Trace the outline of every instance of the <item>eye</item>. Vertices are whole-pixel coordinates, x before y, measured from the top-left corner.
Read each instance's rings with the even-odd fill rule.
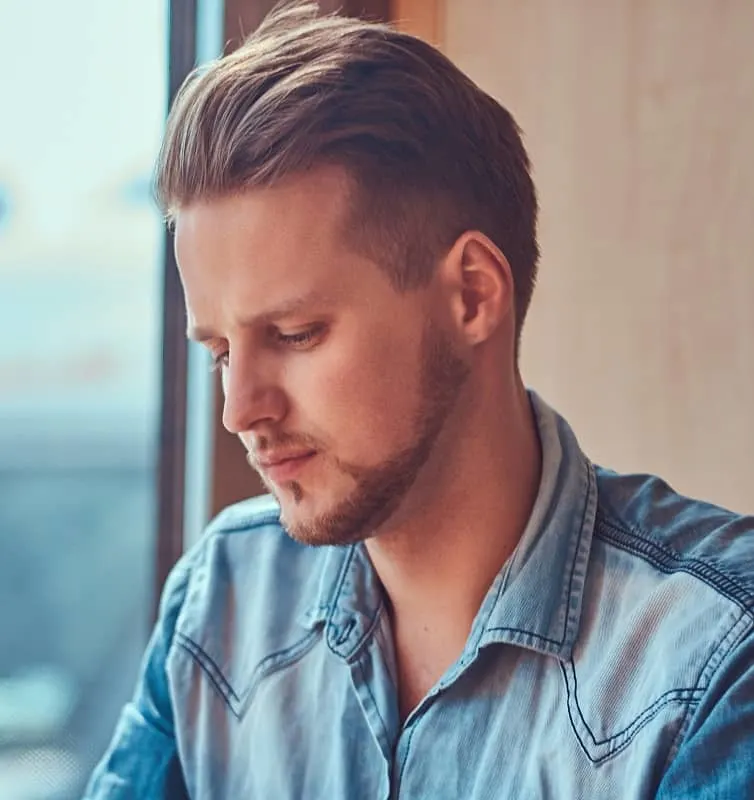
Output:
[[[286,334],[280,331],[275,331],[274,338],[279,344],[296,348],[304,348],[313,343],[320,338],[324,331],[324,326],[318,325],[309,328],[303,331],[291,334]]]

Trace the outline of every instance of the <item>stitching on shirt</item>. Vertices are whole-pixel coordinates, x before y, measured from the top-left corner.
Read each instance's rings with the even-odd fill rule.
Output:
[[[531,631],[509,626],[499,627],[488,627],[485,631],[496,631],[517,633],[527,635],[549,644],[562,648],[567,637],[567,633],[570,616],[570,599],[573,593],[573,583],[580,550],[584,534],[587,511],[589,507],[589,500],[595,487],[592,470],[586,465],[587,492],[585,493],[578,538],[574,550],[574,554],[571,562],[567,594],[567,606],[563,626],[562,636],[560,640],[556,640]]]
[[[282,650],[274,652],[263,659],[254,670],[249,686],[242,696],[238,695],[215,662],[201,646],[183,634],[177,633],[178,643],[192,656],[203,670],[224,700],[229,709],[237,719],[241,718],[243,711],[258,686],[266,677],[290,665],[307,653],[316,642],[319,630],[315,629],[291,646]]]
[[[662,694],[623,729],[602,740],[597,740],[585,719],[578,700],[578,680],[573,659],[568,662],[571,667],[574,685],[574,701],[586,729],[595,745],[602,745],[624,735],[633,727],[641,722],[656,706],[665,704],[675,699],[680,701],[699,700],[703,690],[697,686],[691,687],[682,687],[666,691]],[[698,697],[689,697],[688,694],[700,696]]]
[[[307,654],[316,643],[319,636],[319,631],[316,627],[304,637],[292,645],[267,656],[254,669],[249,686],[244,693],[243,698],[239,698],[239,702],[245,708],[261,682],[271,675],[291,665]],[[239,708],[239,718],[243,709]]]
[[[369,639],[379,619],[383,605],[381,601],[375,610],[374,616],[370,620],[363,635],[356,643],[347,655],[330,645],[330,636],[325,637],[328,647],[334,654],[344,658],[349,662],[357,658],[363,646]],[[333,617],[338,609],[338,604],[349,569],[357,550],[353,545],[346,556],[336,585],[331,604],[330,615],[327,621],[328,628],[333,624]],[[353,617],[346,625],[335,640],[335,646],[338,648],[346,642],[355,626]]]
[[[630,745],[633,740],[638,733],[642,729],[657,716],[658,716],[664,707],[672,703],[673,699],[669,698],[652,710],[652,713],[645,718],[642,725],[638,727],[631,735],[626,738],[618,745],[608,750],[603,756],[593,757],[584,743],[574,722],[569,704],[568,713],[574,734],[584,753],[591,763],[597,765],[619,754]],[[694,699],[686,701],[689,708],[698,705],[700,699]]]
[[[340,570],[330,602],[329,616],[326,622],[326,627],[328,634],[330,629],[333,624],[333,618],[338,610],[338,602],[349,567],[353,559],[356,546],[352,546],[344,558]],[[328,647],[334,654],[339,655],[330,644],[330,636],[326,634],[325,639]]]
[[[676,734],[671,742],[663,767],[663,774],[666,772],[675,756],[685,735],[692,718],[692,708],[696,710],[698,703],[689,705],[681,720]],[[716,657],[725,642],[730,635],[730,630],[723,639],[718,647],[713,648],[699,673],[696,686],[695,688],[703,694],[698,700],[701,702],[705,688],[699,687],[699,683],[703,680],[706,672],[710,665]],[[740,617],[732,628],[733,630],[740,622]]]
[[[672,689],[661,695],[637,717],[623,729],[603,740],[598,740],[584,718],[578,699],[578,681],[573,660],[567,662],[571,669],[573,684],[573,693],[572,691],[565,664],[560,664],[567,692],[567,710],[573,731],[584,753],[592,763],[598,764],[619,753],[631,743],[637,734],[642,729],[658,715],[664,707],[676,702],[692,706],[700,701],[703,690],[697,687]],[[580,734],[571,710],[572,699],[582,724],[595,747],[608,747],[608,751],[603,756],[593,757]],[[610,744],[615,743],[623,737],[623,741],[611,748]]]
[[[491,627],[486,630],[492,632],[493,631],[510,632],[523,634],[542,641],[546,643],[555,645],[562,646],[562,641],[554,640],[528,630],[512,627]]]
[[[400,792],[400,787],[402,783],[403,777],[408,760],[411,744],[415,733],[419,723],[423,717],[423,713],[418,719],[414,720],[411,731],[410,731],[408,740],[406,744],[405,753],[398,780],[398,789]]]
[[[600,524],[595,532],[598,537],[614,545],[643,559],[664,573],[684,572],[698,578],[715,590],[750,613],[752,612],[752,592],[729,575],[724,574],[711,565],[698,559],[685,557],[665,544],[648,539],[649,533],[642,536],[618,524],[611,519],[606,518],[603,511],[600,515]]]
[[[383,631],[382,636],[378,635],[374,635],[374,640],[384,662],[391,680],[396,690],[398,686],[398,677],[396,673],[397,668],[396,659],[396,654],[393,652],[391,657],[383,644],[382,639],[391,636],[389,628],[387,632]],[[384,605],[380,604],[380,611],[375,619],[375,631],[377,630],[383,618],[383,613]]]
[[[574,576],[584,530],[587,510],[589,506],[589,499],[594,488],[593,483],[593,471],[583,461],[587,471],[587,490],[584,497],[584,506],[582,512],[579,534],[571,566],[567,596],[569,601],[572,595]],[[562,638],[559,644],[561,645],[565,642],[570,614],[569,611],[570,602],[569,602],[564,615],[564,622]]]
[[[389,735],[387,726],[381,714],[377,703],[366,676],[362,661],[357,664],[357,665],[361,675],[362,684],[366,689],[375,710],[381,726],[382,726],[383,736],[386,742],[388,741]]]
[[[699,674],[697,685],[698,690],[703,693],[708,687],[712,676],[723,661],[750,632],[750,626],[742,624],[748,615],[744,611],[723,637],[717,646],[712,649]],[[671,744],[663,770],[667,770],[675,757],[686,734],[692,719],[691,706],[685,714],[678,731]],[[708,682],[705,687],[699,687],[700,682],[706,678]]]
[[[340,646],[346,641],[356,624],[355,619],[351,618],[346,624],[341,631],[336,641],[336,645]]]
[[[676,572],[684,572],[702,580],[715,590],[741,607],[746,611],[750,611],[746,598],[736,597],[736,590],[745,595],[750,594],[746,588],[738,584],[731,578],[721,573],[710,565],[697,559],[684,558],[679,554],[668,548],[653,542],[648,542],[635,535],[626,531],[616,530],[616,533],[634,537],[638,541],[631,543],[622,541],[618,536],[612,536],[606,533],[599,537],[623,550],[640,557],[665,574],[672,574]],[[712,580],[708,580],[705,573],[709,573],[710,578],[719,578],[722,582],[731,584],[731,589],[724,588]],[[663,562],[654,556],[651,550],[659,550],[661,555],[674,563]],[[607,521],[603,521],[605,525],[611,527]]]
[[[232,710],[231,702],[231,698],[237,701],[240,699],[223,675],[221,670],[211,657],[194,641],[180,632],[176,632],[176,637],[180,646],[181,646],[192,656],[207,675],[218,691]]]
[[[357,658],[361,651],[372,635],[379,621],[380,612],[382,611],[383,607],[382,600],[378,606],[374,616],[370,621],[362,637],[354,646],[351,652],[347,657],[347,661],[352,661]]]
[[[500,578],[495,597],[486,616],[485,624],[480,626],[480,630],[473,643],[469,640],[469,649],[476,651],[480,648],[480,643],[488,630],[497,630],[494,628],[487,627],[487,622],[494,612],[503,593],[507,585],[510,572],[510,562],[506,562],[504,568],[504,572]]]
[[[331,605],[334,611],[343,589],[343,584],[344,584],[351,565],[354,559],[356,551],[355,545],[352,545],[349,550],[344,559],[335,589],[332,596]]]

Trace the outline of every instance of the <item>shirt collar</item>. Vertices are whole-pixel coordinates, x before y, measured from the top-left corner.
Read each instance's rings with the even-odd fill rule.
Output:
[[[528,523],[514,552],[495,579],[478,613],[468,644],[477,648],[493,642],[507,642],[565,659],[569,659],[577,637],[597,505],[596,477],[593,466],[581,450],[570,426],[533,391],[529,394],[539,434],[542,452],[542,470],[539,490]]]
[[[467,652],[495,642],[511,643],[564,659],[570,657],[577,636],[597,503],[596,480],[592,464],[582,452],[570,425],[531,390],[529,394],[538,430],[542,452],[542,470],[539,490],[529,520],[515,551],[495,578],[477,615],[467,645]],[[346,659],[354,658],[376,625],[383,602],[381,586],[362,543],[353,546],[325,548],[315,601],[308,609],[302,621],[310,626],[325,623],[328,646]]]
[[[300,621],[304,626],[311,628],[324,623],[327,643],[332,651],[348,660],[356,657],[362,645],[369,637],[378,621],[384,597],[380,582],[363,544],[358,544],[345,547],[323,547],[322,566],[316,591],[316,601],[308,607]]]

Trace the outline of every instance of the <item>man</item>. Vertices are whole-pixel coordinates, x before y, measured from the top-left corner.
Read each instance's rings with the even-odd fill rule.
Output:
[[[134,699],[124,710],[112,743],[90,781],[87,798],[370,798],[754,798],[754,520],[678,496],[657,477],[616,475],[589,462],[566,422],[523,384],[517,365],[518,343],[537,272],[536,201],[527,157],[513,118],[430,46],[382,26],[315,14],[315,7],[298,5],[277,10],[240,50],[190,77],[174,104],[158,166],[158,194],[173,225],[191,338],[205,343],[223,377],[225,427],[238,435],[272,495],[227,509],[175,568],[167,584]]]

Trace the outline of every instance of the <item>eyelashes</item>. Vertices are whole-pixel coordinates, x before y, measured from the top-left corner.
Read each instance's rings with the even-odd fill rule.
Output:
[[[272,343],[281,347],[296,350],[304,350],[309,349],[320,342],[326,331],[326,326],[322,324],[317,324],[299,332],[288,334],[276,329],[270,332],[270,336]],[[230,352],[226,351],[212,353],[212,363],[210,367],[211,372],[217,371],[229,365]]]

